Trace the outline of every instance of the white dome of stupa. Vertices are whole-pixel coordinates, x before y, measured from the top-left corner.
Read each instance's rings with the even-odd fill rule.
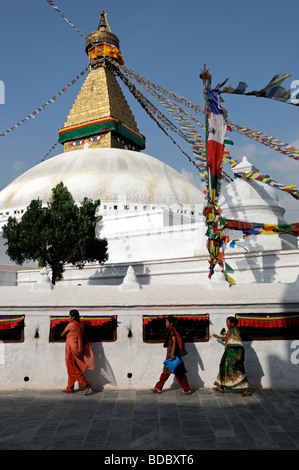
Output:
[[[285,209],[281,206],[276,192],[274,188],[261,182],[247,179],[242,177],[237,177],[235,180],[224,188],[219,199],[219,204],[223,212],[223,217],[233,220],[254,223],[280,225],[287,223],[284,217]],[[280,235],[260,235],[248,238],[244,244],[252,251],[254,249],[289,249],[297,247],[297,241],[295,236],[287,234]],[[244,156],[241,162],[233,168],[233,173],[238,174],[247,173],[251,171],[257,171],[255,167]]]
[[[147,154],[128,150],[112,148],[85,148],[60,154],[35,166],[17,178],[0,192],[0,211],[21,207],[27,207],[33,199],[39,198],[44,203],[48,203],[53,187],[62,182],[67,187],[76,202],[80,203],[86,196],[93,200],[110,201],[116,201],[121,198],[130,203],[159,204],[165,205],[180,204],[202,204],[204,200],[202,192],[168,165]]]
[[[285,210],[280,204],[275,189],[270,186],[258,181],[250,180],[238,177],[230,184],[226,186],[223,190],[219,201],[224,217],[235,220],[273,224],[286,224],[284,217]],[[248,161],[245,155],[241,162],[232,169],[236,175],[258,170]]]

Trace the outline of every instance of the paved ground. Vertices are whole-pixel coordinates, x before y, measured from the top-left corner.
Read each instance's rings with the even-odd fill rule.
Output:
[[[257,390],[249,397],[242,397],[232,394],[224,394],[205,389],[195,390],[192,395],[182,396],[179,390],[174,389],[158,394],[145,390],[108,391],[94,392],[84,396],[82,391],[77,391],[73,394],[64,394],[60,391],[0,391],[0,450],[103,450],[105,455],[118,450],[135,451],[139,450],[166,451],[173,453],[184,450],[184,454],[188,455],[197,450],[299,450],[299,390],[288,389],[278,390]]]

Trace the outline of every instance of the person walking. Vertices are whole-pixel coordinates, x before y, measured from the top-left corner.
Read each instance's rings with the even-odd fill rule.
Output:
[[[171,316],[167,317],[165,322],[167,330],[164,345],[165,348],[167,348],[166,360],[170,359],[173,360],[178,356],[181,360],[181,355],[180,351],[183,347],[182,339],[180,334],[174,326],[173,318]],[[186,370],[183,362],[181,362],[176,368],[173,372],[178,382],[182,388],[181,394],[191,394],[190,387],[186,375]],[[161,393],[163,387],[170,376],[171,372],[164,364],[163,370],[158,382],[156,383],[155,387],[151,389],[154,392]]]
[[[90,388],[90,382],[88,382],[84,374],[85,370],[94,370],[94,358],[93,353],[85,332],[83,324],[80,321],[80,316],[78,310],[70,310],[69,315],[69,322],[68,324],[61,334],[62,337],[66,337],[65,357],[68,376],[68,381],[67,388],[63,392],[71,393],[74,392],[74,385],[77,380],[84,389],[84,395],[86,395]]]
[[[217,391],[224,392],[224,390],[235,392],[239,392],[241,396],[251,395],[244,365],[244,348],[239,329],[237,328],[238,320],[234,317],[227,317],[226,322],[227,330],[225,336],[220,336],[214,333],[212,336],[225,342],[225,349],[220,362],[219,368],[219,372],[215,381],[213,389]]]

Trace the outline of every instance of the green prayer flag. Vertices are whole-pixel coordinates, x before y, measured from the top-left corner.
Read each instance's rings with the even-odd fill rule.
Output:
[[[232,272],[233,274],[234,270],[230,265],[229,265],[225,262],[225,272]]]

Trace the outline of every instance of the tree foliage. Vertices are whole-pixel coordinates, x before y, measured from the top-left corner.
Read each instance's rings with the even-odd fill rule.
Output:
[[[7,241],[7,253],[11,260],[20,265],[31,260],[40,262],[43,266],[49,266],[52,271],[52,283],[63,276],[64,264],[70,264],[82,269],[87,262],[104,262],[108,259],[107,246],[107,240],[96,238],[96,226],[100,221],[102,217],[96,215],[96,209],[100,204],[100,200],[93,201],[86,197],[78,207],[70,193],[61,181],[52,191],[52,198],[44,208],[40,199],[32,200],[20,221],[10,216],[7,223],[3,228],[3,236]]]

